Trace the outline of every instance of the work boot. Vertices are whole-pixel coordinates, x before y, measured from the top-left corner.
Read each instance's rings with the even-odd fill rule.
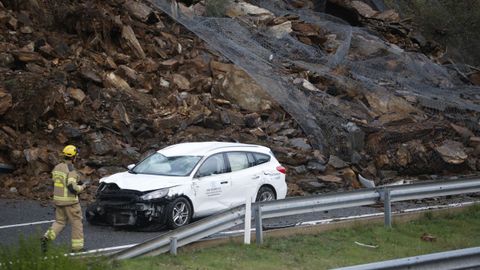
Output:
[[[47,248],[48,243],[48,239],[44,236],[41,239],[41,250],[42,254],[44,254],[47,252],[48,246]]]

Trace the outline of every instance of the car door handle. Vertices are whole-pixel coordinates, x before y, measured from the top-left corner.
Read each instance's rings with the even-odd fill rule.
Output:
[[[224,181],[220,182],[220,184],[227,184],[229,182],[227,181]]]
[[[253,176],[252,179],[259,179],[261,177],[257,175],[255,176]]]

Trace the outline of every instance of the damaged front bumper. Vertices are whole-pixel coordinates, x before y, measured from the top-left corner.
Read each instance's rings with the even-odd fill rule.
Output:
[[[86,218],[89,223],[97,225],[102,224],[114,226],[143,226],[152,223],[161,224],[165,224],[165,209],[170,201],[165,198],[149,201],[142,200],[141,197],[144,193],[133,190],[121,190],[117,185],[102,183],[97,192],[95,202],[87,206],[86,213]]]

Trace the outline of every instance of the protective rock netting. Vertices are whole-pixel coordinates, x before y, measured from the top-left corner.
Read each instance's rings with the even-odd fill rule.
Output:
[[[278,102],[300,125],[309,138],[312,144],[326,155],[332,154],[349,158],[353,149],[364,147],[355,134],[356,128],[349,123],[350,115],[335,102],[333,96],[323,91],[310,91],[303,88],[301,83],[295,82],[296,76],[288,69],[294,66],[299,67],[334,81],[343,82],[353,80],[364,91],[373,91],[389,95],[414,96],[422,108],[445,112],[449,110],[461,115],[464,111],[480,112],[480,106],[467,99],[480,89],[464,85],[444,67],[436,64],[422,54],[407,52],[396,46],[386,43],[364,29],[353,27],[335,17],[305,9],[296,9],[280,1],[249,1],[254,5],[267,9],[277,16],[295,15],[305,22],[316,25],[335,35],[337,46],[334,52],[327,53],[318,46],[309,46],[289,35],[284,35],[280,38],[273,36],[266,27],[254,27],[237,19],[208,17],[186,14],[166,0],[151,0],[153,4],[206,42],[214,49],[244,70]],[[349,72],[348,76],[331,72],[339,66],[346,67]]]

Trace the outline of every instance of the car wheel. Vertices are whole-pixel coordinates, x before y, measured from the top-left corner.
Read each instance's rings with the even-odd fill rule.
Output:
[[[188,200],[183,197],[179,197],[169,204],[166,211],[167,217],[167,224],[169,228],[174,229],[181,227],[188,224],[190,222],[192,214],[192,208]]]
[[[256,197],[256,202],[269,201],[276,200],[276,196],[274,190],[270,187],[266,186],[262,186],[259,190]]]

